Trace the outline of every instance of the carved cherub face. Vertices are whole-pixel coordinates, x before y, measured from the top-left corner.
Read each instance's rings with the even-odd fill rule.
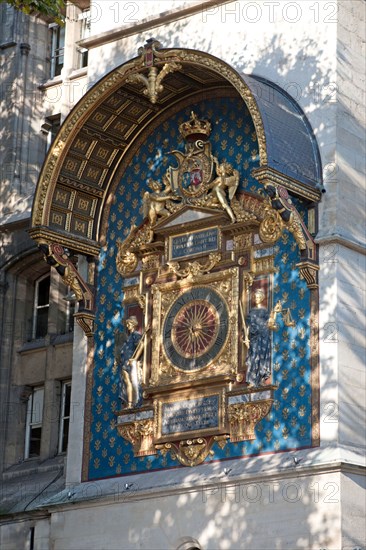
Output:
[[[231,164],[227,162],[223,162],[217,169],[217,173],[221,176],[227,175],[231,175],[233,173],[233,169]]]
[[[160,192],[162,187],[159,181],[154,180],[150,180],[150,181],[148,184],[149,188],[156,192]]]

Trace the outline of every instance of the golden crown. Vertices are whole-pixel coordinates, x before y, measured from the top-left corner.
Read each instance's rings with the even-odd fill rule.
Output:
[[[211,132],[211,125],[209,121],[205,120],[200,120],[192,110],[190,120],[183,123],[179,125],[179,130],[182,136],[188,141],[194,141],[198,139],[207,139]]]

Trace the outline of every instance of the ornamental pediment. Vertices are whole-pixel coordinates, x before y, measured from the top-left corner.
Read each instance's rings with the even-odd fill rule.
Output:
[[[178,228],[182,229],[186,226],[192,227],[192,225],[210,224],[211,221],[213,224],[222,223],[224,219],[228,223],[227,217],[224,214],[213,209],[201,207],[194,207],[185,205],[177,212],[164,219],[154,227],[155,233],[165,233],[165,229],[170,231]]]

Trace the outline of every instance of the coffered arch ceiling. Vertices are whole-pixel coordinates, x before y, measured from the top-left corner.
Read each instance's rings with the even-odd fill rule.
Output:
[[[67,246],[76,252],[94,255],[98,253],[102,215],[108,205],[124,165],[131,159],[131,152],[143,139],[144,134],[168,118],[173,106],[188,106],[197,100],[230,92],[240,96],[246,104],[255,126],[258,142],[260,167],[255,175],[260,181],[271,178],[285,186],[293,193],[311,202],[320,201],[322,180],[319,152],[311,127],[304,114],[294,100],[274,84],[254,76],[240,75],[226,63],[208,54],[192,50],[153,49],[152,42],[139,50],[140,56],[115,69],[88,91],[66,118],[45,160],[37,186],[32,215],[31,235],[38,241],[55,242]],[[146,96],[146,82],[135,75],[150,76],[157,86],[156,75],[164,70],[163,89],[155,96]]]

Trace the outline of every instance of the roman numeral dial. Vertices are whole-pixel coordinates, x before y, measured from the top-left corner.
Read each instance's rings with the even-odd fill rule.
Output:
[[[163,327],[164,349],[168,358],[175,367],[187,371],[191,371],[205,367],[220,353],[227,339],[229,330],[228,321],[228,307],[223,297],[215,290],[209,287],[194,287],[185,291],[177,298],[168,311]]]

